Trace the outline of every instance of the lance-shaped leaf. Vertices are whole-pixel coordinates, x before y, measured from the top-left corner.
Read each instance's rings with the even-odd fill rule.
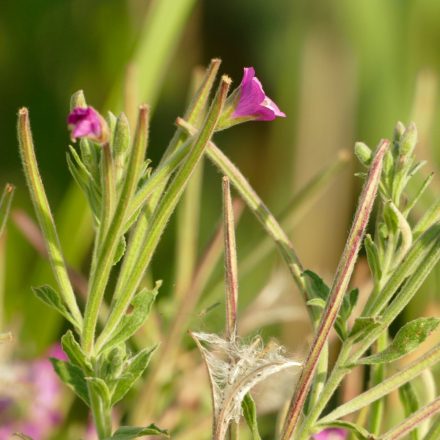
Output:
[[[54,309],[70,322],[80,332],[80,327],[78,323],[65,306],[60,296],[51,286],[47,285],[32,288],[33,291],[37,298],[49,306]]]
[[[134,297],[131,303],[132,310],[123,317],[113,336],[109,339],[105,345],[106,350],[111,348],[125,341],[135,334],[143,324],[147,318],[151,310],[151,308],[158,293],[158,290],[161,285],[161,281],[159,281],[153,290],[143,289]]]
[[[400,358],[414,350],[437,328],[440,322],[440,319],[436,318],[419,318],[406,324],[399,330],[391,344],[384,350],[376,354],[360,359],[356,364],[379,364],[392,362]]]
[[[152,435],[157,436],[162,436],[169,437],[169,434],[167,430],[163,430],[159,428],[156,425],[152,424],[146,427],[135,427],[125,426],[121,427],[109,438],[104,440],[129,440],[144,436]]]
[[[90,362],[86,357],[80,345],[76,340],[72,332],[73,331],[68,330],[65,335],[62,336],[61,341],[63,351],[65,352],[71,362],[80,368],[88,373],[91,373],[93,368]]]
[[[112,395],[112,406],[122,399],[131,388],[137,379],[143,374],[149,363],[152,355],[158,346],[155,346],[151,348],[145,348],[133,357],[128,363],[120,377],[118,379]]]
[[[224,440],[230,421],[238,422],[242,413],[241,405],[246,394],[257,384],[271,375],[290,367],[298,367],[302,364],[288,359],[282,355],[283,348],[273,343],[265,348],[260,338],[256,338],[251,344],[245,344],[238,339],[234,341],[226,340],[214,334],[198,333],[191,333],[203,357],[207,367],[211,386],[214,417],[214,439],[219,440]]]
[[[252,435],[252,440],[261,440],[261,437],[259,433],[257,418],[256,407],[255,403],[250,394],[248,392],[245,396],[242,402],[242,407],[243,415],[250,430]]]
[[[87,387],[87,383],[83,373],[80,368],[73,364],[69,362],[62,361],[58,359],[54,358],[49,358],[56,372],[62,381],[68,386],[85,402],[87,406],[90,406],[89,396]]]

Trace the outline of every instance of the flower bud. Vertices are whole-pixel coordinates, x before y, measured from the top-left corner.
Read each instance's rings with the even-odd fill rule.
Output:
[[[92,107],[75,107],[69,115],[67,121],[69,128],[71,131],[71,137],[74,142],[79,138],[84,138],[89,139],[97,143],[102,144],[106,143],[109,138],[109,131],[107,123],[103,117]]]
[[[366,166],[367,168],[371,163],[372,157],[373,157],[371,149],[364,143],[362,142],[356,142],[354,151],[356,156],[362,165]]]
[[[417,143],[418,137],[417,129],[415,123],[411,122],[406,129],[401,138],[400,143],[400,153],[404,156],[408,156],[412,154],[414,150]]]

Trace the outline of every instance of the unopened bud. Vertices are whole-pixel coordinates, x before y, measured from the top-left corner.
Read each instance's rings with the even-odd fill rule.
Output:
[[[371,150],[365,143],[361,142],[356,142],[355,144],[354,151],[356,156],[362,165],[366,166],[367,167],[371,164],[372,156],[372,152]]]

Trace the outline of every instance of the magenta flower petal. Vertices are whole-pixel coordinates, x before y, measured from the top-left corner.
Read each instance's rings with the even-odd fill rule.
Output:
[[[238,103],[232,115],[233,118],[252,117],[256,119],[254,120],[270,121],[278,117],[284,117],[286,116],[270,98],[266,96],[261,83],[255,75],[255,71],[253,67],[245,67],[242,81],[240,85],[240,95]]]
[[[72,140],[79,138],[88,138],[98,140],[102,137],[103,131],[103,120],[99,113],[91,107],[77,107],[72,110],[67,119],[67,122],[71,131]]]
[[[345,429],[337,428],[328,428],[321,431],[318,433],[313,435],[313,439],[316,440],[345,440],[347,437],[347,432]]]

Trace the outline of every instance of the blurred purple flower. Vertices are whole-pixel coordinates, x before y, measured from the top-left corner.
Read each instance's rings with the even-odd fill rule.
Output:
[[[92,107],[75,107],[68,116],[67,121],[69,127],[71,131],[72,140],[76,140],[78,138],[87,138],[98,142],[103,143],[105,139],[106,128],[106,123],[100,114]]]
[[[327,428],[312,436],[314,440],[345,440],[347,437],[347,432],[345,429],[337,428]]]
[[[286,116],[270,98],[265,93],[261,83],[255,75],[255,71],[253,67],[245,67],[242,81],[239,87],[240,94],[238,103],[232,115],[233,118],[245,118],[250,117],[256,120],[265,121],[269,121],[273,120],[277,117],[284,117]]]
[[[26,362],[12,362],[1,366],[0,375],[0,440],[9,440],[14,432],[20,432],[36,440],[45,440],[56,426],[60,424],[62,415],[59,410],[61,399],[61,392],[60,383],[49,360],[45,357]],[[59,346],[54,346],[48,353],[54,357],[65,358],[64,354]]]

